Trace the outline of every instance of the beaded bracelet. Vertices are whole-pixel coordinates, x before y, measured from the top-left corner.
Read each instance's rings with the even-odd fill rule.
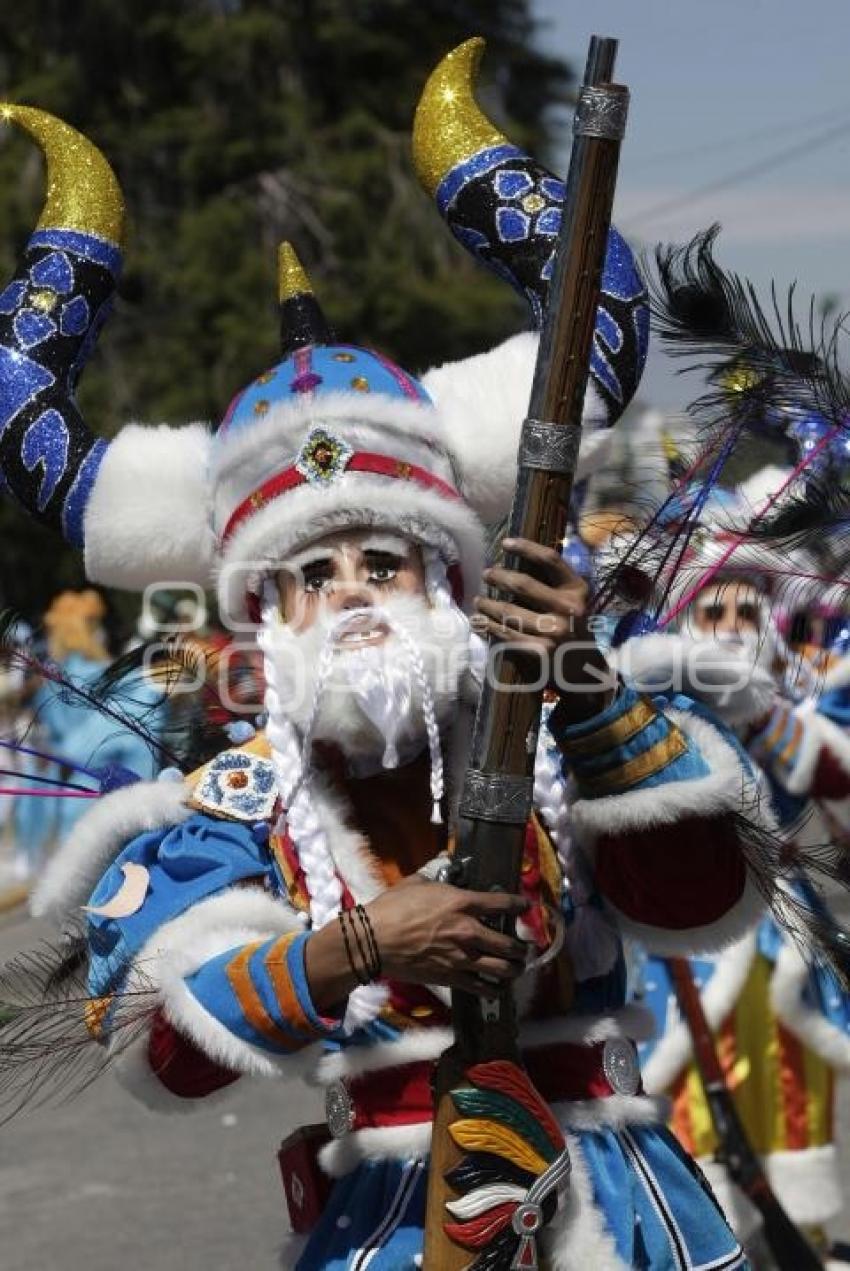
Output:
[[[338,914],[339,923],[343,938],[347,957],[351,970],[360,985],[365,986],[371,981],[366,969],[367,963],[364,956],[363,961],[364,970],[358,968],[353,956],[346,923],[351,918],[347,911],[341,909]],[[361,957],[363,957],[361,948]]]
[[[382,970],[382,961],[380,952],[371,922],[367,912],[362,903],[355,906],[355,912],[359,918],[365,934],[370,956],[370,963],[368,969],[371,980],[376,980],[380,977]]]

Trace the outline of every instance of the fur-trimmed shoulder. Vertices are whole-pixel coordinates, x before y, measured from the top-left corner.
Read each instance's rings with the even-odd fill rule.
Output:
[[[674,823],[684,817],[720,815],[725,812],[740,811],[742,804],[756,803],[754,786],[748,793],[749,781],[742,761],[735,747],[707,720],[691,712],[668,707],[663,712],[696,747],[711,769],[706,775],[593,799],[578,799],[573,806],[573,821],[577,831],[592,835],[616,833]]]
[[[128,842],[140,834],[181,823],[192,814],[185,802],[186,791],[182,782],[157,781],[135,783],[103,796],[81,819],[48,864],[31,898],[30,909],[34,917],[50,916],[60,921],[85,902],[102,874]]]

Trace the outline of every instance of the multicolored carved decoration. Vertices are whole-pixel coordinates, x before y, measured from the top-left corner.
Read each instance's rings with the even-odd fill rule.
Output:
[[[0,119],[16,123],[37,141],[46,157],[48,196],[38,227],[29,240],[16,275],[0,294],[0,485],[40,521],[59,531],[73,545],[82,546],[84,509],[108,443],[91,434],[74,400],[74,388],[110,309],[121,264],[123,202],[119,185],[104,157],[82,135],[48,113],[24,106],[0,104]]]
[[[521,1068],[507,1061],[492,1061],[470,1067],[465,1076],[470,1085],[450,1092],[460,1118],[452,1123],[448,1131],[466,1156],[446,1174],[446,1181],[459,1198],[445,1204],[452,1218],[443,1225],[449,1239],[476,1254],[467,1271],[506,1271],[517,1268],[532,1271],[538,1267],[537,1236],[542,1227],[552,1220],[557,1207],[557,1188],[567,1180],[571,1165],[564,1137],[551,1112]]]
[[[415,165],[421,182],[455,236],[476,258],[512,285],[529,303],[536,326],[541,324],[549,288],[565,190],[564,183],[505,137],[477,107],[473,89],[485,41],[478,38],[465,42],[445,57],[427,81],[417,110],[413,139]],[[629,245],[612,226],[609,237],[593,343],[591,374],[613,424],[634,394],[646,360],[649,332],[649,312],[645,287]]]

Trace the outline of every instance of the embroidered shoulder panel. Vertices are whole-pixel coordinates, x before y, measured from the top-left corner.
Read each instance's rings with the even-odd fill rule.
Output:
[[[225,750],[188,779],[193,788],[187,801],[189,806],[212,815],[239,821],[256,822],[271,819],[277,797],[277,789],[274,767],[269,756],[258,752],[256,744]]]

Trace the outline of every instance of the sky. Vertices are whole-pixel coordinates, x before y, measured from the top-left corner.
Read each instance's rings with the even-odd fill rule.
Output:
[[[721,263],[750,277],[763,295],[774,278],[783,288],[796,279],[800,295],[835,296],[843,309],[850,304],[850,0],[583,0],[532,0],[536,15],[548,24],[538,38],[542,46],[569,59],[581,73],[591,33],[620,39],[616,78],[631,88],[630,118],[622,151],[614,220],[632,242],[684,241],[715,220],[724,226],[716,253]],[[680,407],[689,399],[688,380],[675,376],[664,356],[654,349],[640,395],[665,409]],[[723,188],[695,197],[702,187],[728,181]],[[793,151],[783,163],[774,160],[784,151]]]

